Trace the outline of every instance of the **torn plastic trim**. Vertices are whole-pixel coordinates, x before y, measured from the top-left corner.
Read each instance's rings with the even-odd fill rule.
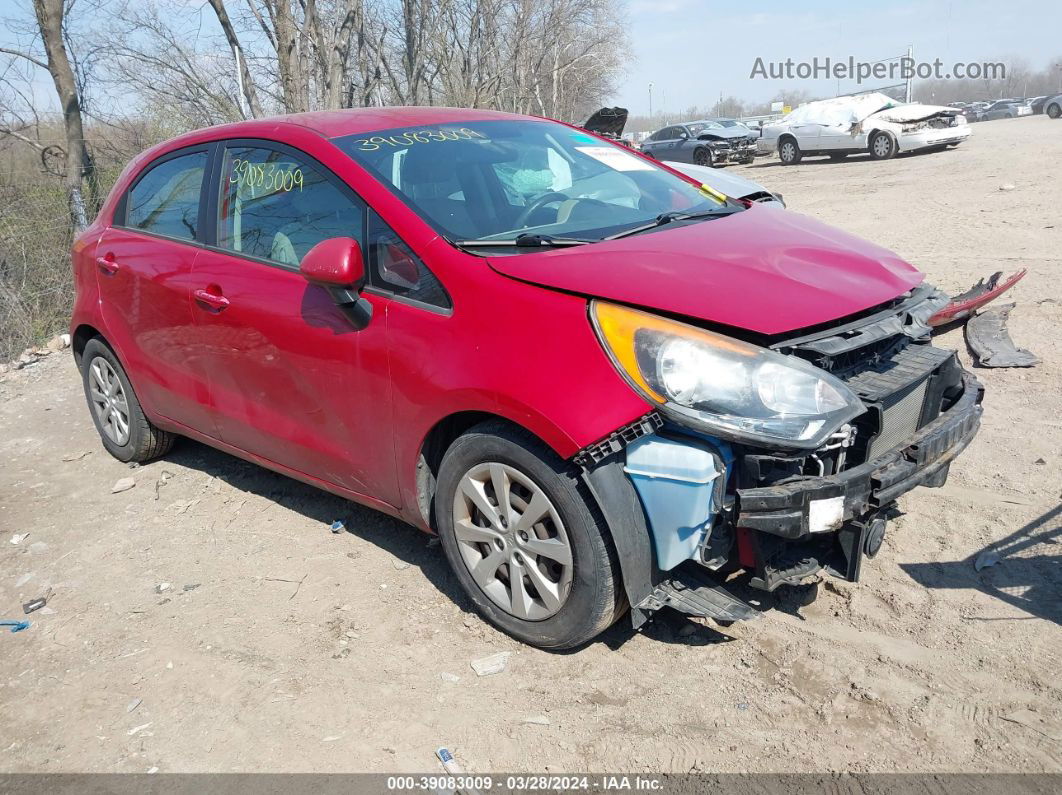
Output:
[[[916,341],[927,338],[930,333],[929,318],[947,304],[948,298],[943,292],[931,285],[923,284],[913,290],[910,296],[897,305],[841,325],[799,337],[782,340],[771,345],[771,349],[786,353],[800,350],[825,356],[835,356],[865,347],[888,338],[902,335]]]
[[[1040,359],[1028,350],[1017,348],[1011,339],[1006,326],[1009,315],[1016,305],[1012,303],[979,314],[969,320],[965,327],[966,341],[976,357],[978,366],[985,367],[1031,367],[1040,363]]]
[[[663,417],[655,411],[621,427],[604,438],[584,448],[575,454],[572,460],[576,464],[583,467],[588,467],[600,462],[610,456],[623,450],[631,443],[642,437],[655,432],[663,426],[664,422]]]
[[[1003,271],[997,271],[986,280],[982,278],[968,290],[952,297],[946,305],[929,318],[929,326],[938,327],[957,321],[969,318],[976,309],[988,303],[1011,288],[1026,275],[1028,269],[1022,269],[1001,282]]]

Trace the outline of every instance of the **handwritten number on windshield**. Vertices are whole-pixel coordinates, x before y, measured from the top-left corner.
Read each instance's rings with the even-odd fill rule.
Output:
[[[356,139],[360,146],[358,151],[378,151],[382,146],[401,147],[407,147],[420,143],[425,143],[474,139],[472,138],[487,140],[487,136],[476,131],[465,128],[460,129],[430,130],[409,131],[392,136],[375,136],[364,139]]]

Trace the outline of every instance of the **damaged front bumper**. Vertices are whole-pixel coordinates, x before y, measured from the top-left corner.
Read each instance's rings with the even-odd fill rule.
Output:
[[[972,374],[964,373],[963,394],[950,409],[921,429],[903,446],[860,465],[831,476],[800,478],[787,483],[764,487],[737,490],[736,521],[737,527],[760,531],[791,540],[804,538],[813,534],[839,529],[843,523],[887,507],[903,494],[920,485],[942,486],[951,461],[968,445],[979,429],[983,388]]]
[[[794,585],[821,571],[853,581],[858,580],[864,558],[874,556],[882,544],[888,515],[898,497],[920,485],[935,487],[945,484],[951,461],[964,450],[979,430],[983,389],[974,376],[960,368],[953,353],[923,345],[912,345],[853,379],[873,408],[873,389],[883,390],[877,436],[866,440],[862,456],[845,467],[843,457],[824,473],[806,474],[808,467],[824,465],[817,456],[799,460],[694,434],[666,424],[655,413],[631,424],[576,458],[611,530],[619,557],[634,626],[640,625],[656,610],[666,605],[691,615],[729,621],[753,617],[757,612],[722,588],[713,571],[743,569],[750,575],[748,585],[771,592],[781,585]],[[646,467],[641,450],[659,441],[661,467],[654,473]],[[673,521],[691,506],[673,504],[682,499],[697,500],[703,521]],[[678,442],[718,457],[696,466],[697,458],[673,447]],[[923,394],[922,409],[905,409],[903,400],[889,404],[892,397]],[[914,421],[919,411],[924,419],[893,442],[888,433]],[[669,492],[651,481],[653,477],[672,481]],[[804,470],[784,472],[786,466],[801,466]],[[655,496],[646,489],[646,482],[658,491]],[[684,551],[677,563],[676,550]]]

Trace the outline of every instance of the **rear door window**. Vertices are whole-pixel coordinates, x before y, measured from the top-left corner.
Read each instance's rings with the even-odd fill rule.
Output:
[[[221,190],[219,208],[218,247],[251,257],[296,268],[308,251],[319,242],[333,237],[350,237],[362,242],[365,207],[361,201],[337,184],[337,180],[310,159],[288,151],[254,146],[232,146],[225,149],[221,173]]]
[[[154,234],[192,241],[200,239],[199,212],[202,184],[208,161],[208,151],[202,150],[170,158],[149,168],[132,188],[126,202],[126,226]]]

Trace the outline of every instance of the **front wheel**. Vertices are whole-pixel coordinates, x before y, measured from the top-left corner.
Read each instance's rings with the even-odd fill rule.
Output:
[[[154,426],[146,417],[123,367],[111,349],[97,337],[87,343],[80,360],[85,394],[93,420],[104,446],[112,456],[123,462],[144,462],[163,455],[172,448],[176,436]]]
[[[890,159],[896,155],[898,147],[895,138],[887,132],[881,131],[877,131],[871,138],[869,144],[869,150],[872,158],[880,160]]]
[[[1048,116],[1053,119],[1058,119],[1062,114],[1062,106],[1056,103],[1052,103],[1045,111]]]
[[[800,162],[802,158],[802,153],[795,139],[786,137],[780,141],[778,148],[779,156],[780,160],[783,165],[794,165]]]
[[[587,642],[608,627],[621,611],[624,599],[619,582],[619,568],[607,527],[573,470],[535,437],[501,423],[491,422],[478,425],[452,443],[441,464],[435,503],[436,519],[443,549],[461,585],[480,613],[495,626],[524,642],[546,649],[568,649]]]
[[[700,147],[694,151],[693,159],[695,164],[702,166],[712,167],[714,165],[712,151],[707,147]]]

